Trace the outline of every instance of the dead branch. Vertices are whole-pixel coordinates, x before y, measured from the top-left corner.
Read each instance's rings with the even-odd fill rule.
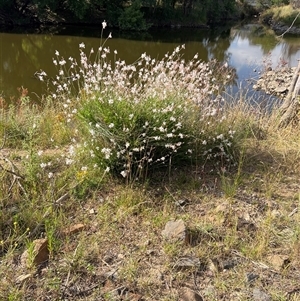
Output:
[[[300,80],[300,61],[299,61],[295,72],[290,85],[288,94],[286,99],[283,105],[281,106],[280,111],[281,118],[279,122],[279,127],[284,127],[288,125],[296,116],[299,110],[299,106]]]
[[[300,14],[300,10],[290,26],[285,32],[278,36],[276,37],[281,38],[283,38],[284,35],[290,31],[290,30],[293,26],[295,22],[299,16]]]

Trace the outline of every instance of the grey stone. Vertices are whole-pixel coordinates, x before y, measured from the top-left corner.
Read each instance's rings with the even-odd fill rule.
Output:
[[[253,301],[271,301],[271,297],[268,294],[257,288],[254,288],[253,291]]]
[[[247,273],[246,275],[246,279],[248,283],[250,283],[257,279],[258,278],[260,277],[256,274],[252,273]]]
[[[165,228],[162,232],[162,236],[167,239],[170,240],[180,240],[184,241],[186,238],[186,228],[183,220],[179,219],[181,220],[174,221],[170,221],[166,223]]]
[[[201,263],[199,258],[198,257],[190,256],[182,256],[184,257],[180,257],[175,264],[174,267],[183,268],[189,268],[196,267],[200,267]]]
[[[289,89],[287,87],[283,86],[280,86],[276,87],[274,91],[277,93],[284,93]]]

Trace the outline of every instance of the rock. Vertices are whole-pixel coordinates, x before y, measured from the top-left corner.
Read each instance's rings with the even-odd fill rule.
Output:
[[[42,239],[38,239],[33,241],[32,244],[32,250],[27,249],[21,256],[21,265],[24,267],[30,267],[33,265],[37,266],[44,262],[48,260],[49,256],[48,244],[48,240],[44,238]]]
[[[192,290],[188,288],[184,288],[182,294],[181,298],[178,300],[183,301],[203,301],[203,298],[199,294]]]
[[[271,94],[279,96],[282,98],[285,98],[289,89],[290,84],[293,76],[294,71],[295,73],[295,68],[293,68],[281,67],[271,71],[266,70],[253,86],[254,90],[262,90],[266,92],[267,94]]]
[[[261,290],[257,288],[254,288],[253,291],[253,301],[271,301],[271,297],[267,294]]]
[[[219,271],[219,267],[218,263],[215,260],[209,259],[208,258],[207,269],[210,271],[214,274],[215,274]]]
[[[250,233],[255,232],[257,228],[254,223],[251,222],[243,218],[239,218],[238,216],[237,229],[237,231],[246,231]]]
[[[279,93],[284,93],[289,90],[288,89],[288,88],[284,86],[279,86],[275,88],[274,92]]]
[[[180,240],[185,241],[186,239],[186,228],[183,220],[179,219],[181,220],[174,221],[170,221],[166,223],[165,228],[162,232],[162,236],[167,239],[170,240]]]
[[[239,263],[235,260],[233,259],[229,259],[222,262],[222,264],[223,270],[228,270],[233,268]]]
[[[274,269],[279,271],[280,270],[283,268],[285,268],[290,262],[288,256],[281,255],[277,254],[273,255],[271,255],[267,257],[267,261],[271,264]]]
[[[199,258],[198,257],[190,256],[182,256],[184,257],[180,257],[175,264],[174,267],[181,268],[187,268],[200,267],[201,263]]]
[[[78,224],[73,225],[68,228],[63,230],[62,232],[63,236],[67,236],[80,232],[84,230],[85,226],[85,225],[80,223]]]
[[[188,199],[180,199],[176,201],[175,200],[175,204],[180,207],[184,207],[189,204],[189,203]]]
[[[247,273],[246,276],[246,280],[249,284],[250,283],[259,278],[260,277],[256,274],[252,273]]]

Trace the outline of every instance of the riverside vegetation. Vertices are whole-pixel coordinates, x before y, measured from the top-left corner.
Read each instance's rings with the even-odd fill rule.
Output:
[[[0,154],[0,230],[0,300],[299,300],[299,252],[300,152],[299,123],[282,128],[277,127],[279,118],[276,108],[270,113],[261,108],[247,105],[247,96],[228,102],[221,97],[222,88],[231,80],[233,75],[227,66],[214,61],[206,63],[198,60],[197,55],[189,62],[183,60],[184,46],[180,46],[159,61],[144,54],[133,64],[127,65],[114,51],[115,61],[109,62],[107,58],[110,33],[109,38],[101,42],[98,50],[86,50],[84,44],[79,44],[80,60],[61,58],[58,50],[53,61],[57,68],[57,75],[49,79],[43,70],[37,74],[49,87],[49,95],[38,104],[32,103],[25,88],[20,89],[20,98],[8,104],[1,102],[0,132],[2,139]],[[185,240],[164,238],[162,231],[169,220],[182,220],[185,225]],[[46,260],[38,261],[34,242],[42,238],[46,239]],[[27,261],[21,259],[26,249]]]

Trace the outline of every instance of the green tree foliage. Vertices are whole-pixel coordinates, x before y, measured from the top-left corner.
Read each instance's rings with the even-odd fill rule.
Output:
[[[290,1],[288,0],[257,0],[257,4],[258,3],[260,7],[265,8],[269,8],[273,6],[280,6],[289,4]],[[299,1],[297,0],[296,0],[297,2]]]
[[[141,4],[139,0],[135,0],[132,4],[124,9],[119,18],[119,26],[121,29],[130,30],[144,30],[148,27],[142,13],[140,9],[141,8]]]
[[[209,22],[215,23],[223,20],[229,17],[234,10],[235,4],[235,0],[133,0],[131,1],[125,0],[26,0],[0,0],[0,13],[15,16],[18,14],[23,17],[37,22],[46,19],[45,16],[51,11],[56,13],[65,15],[73,20],[83,21],[87,22],[91,21],[91,16],[98,16],[99,22],[105,18],[109,25],[131,30],[142,30],[147,29],[147,21],[160,25],[164,25],[179,24],[183,23],[193,25],[203,24]],[[265,0],[268,1],[289,1],[287,0]],[[12,10],[16,14],[10,14]],[[19,18],[13,17],[17,20]]]

